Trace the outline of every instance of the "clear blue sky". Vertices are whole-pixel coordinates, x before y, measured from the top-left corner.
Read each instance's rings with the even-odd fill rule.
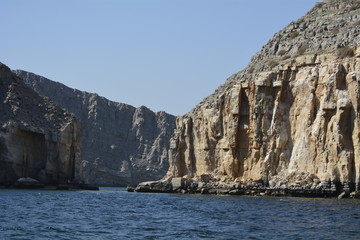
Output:
[[[74,88],[90,92],[95,92],[111,100],[126,103],[137,107],[144,105],[155,111],[163,110],[175,115],[185,114],[204,98],[210,94],[232,74],[242,70],[247,64],[252,56],[278,31],[310,10],[318,0],[94,0],[0,0],[1,15],[0,61],[14,69],[20,69],[36,73]]]

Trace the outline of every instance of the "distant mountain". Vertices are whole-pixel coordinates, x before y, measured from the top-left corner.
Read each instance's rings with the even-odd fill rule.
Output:
[[[17,70],[13,73],[22,78],[26,85],[33,89],[40,94],[48,97],[60,106],[72,113],[81,121],[81,139],[83,174],[86,183],[107,186],[115,186],[131,184],[136,184],[145,180],[153,180],[161,178],[165,175],[169,167],[168,158],[169,141],[175,129],[175,117],[164,112],[159,112],[155,113],[143,106],[136,108],[126,104],[113,102],[105,98],[93,93],[89,93],[70,88],[60,83],[52,81],[44,77],[29,72]]]

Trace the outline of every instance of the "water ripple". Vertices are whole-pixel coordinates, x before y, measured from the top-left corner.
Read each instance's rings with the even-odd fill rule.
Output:
[[[360,239],[360,202],[351,200],[287,198],[269,198],[189,195],[138,193],[128,193],[121,189],[106,188],[102,191],[54,191],[0,190],[0,239],[41,239],[188,239],[336,239]]]

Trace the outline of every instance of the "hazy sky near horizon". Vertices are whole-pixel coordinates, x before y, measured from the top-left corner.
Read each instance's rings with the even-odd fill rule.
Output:
[[[32,72],[62,83],[70,87],[89,92],[94,92],[111,100],[126,103],[137,107],[144,105],[154,111],[164,111],[176,115],[182,115],[189,111],[204,98],[209,95],[230,76],[246,67],[251,58],[273,35],[291,22],[306,14],[318,0],[158,0],[0,0],[1,11],[0,18],[2,33],[0,39],[0,61],[13,69],[20,69]]]

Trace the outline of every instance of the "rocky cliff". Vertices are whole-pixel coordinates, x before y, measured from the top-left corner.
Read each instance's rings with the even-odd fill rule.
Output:
[[[17,179],[22,177],[35,179],[45,184],[55,184],[73,182],[81,182],[80,138],[80,125],[73,115],[57,106],[48,98],[39,96],[37,93],[25,85],[16,75],[12,73],[8,67],[0,63],[0,82],[1,86],[0,91],[0,109],[1,113],[0,118],[0,185],[14,183]]]
[[[359,93],[360,71],[360,0],[327,0],[319,3],[301,19],[295,21],[279,32],[254,56],[246,69],[232,76],[210,96],[205,99],[186,115],[177,119],[177,129],[171,141],[169,177],[181,177],[197,182],[249,185],[259,185],[272,188],[299,188],[308,189],[331,188],[350,190],[360,189],[360,97]]]
[[[82,136],[81,142],[82,148],[83,171],[86,184],[87,183],[105,186],[135,184],[145,180],[153,180],[161,178],[165,175],[169,167],[168,158],[169,140],[175,128],[175,117],[164,112],[159,112],[155,113],[143,106],[136,108],[126,104],[113,102],[101,97],[96,94],[84,92],[74,89],[32,73],[18,70],[13,72],[23,79],[26,84],[40,94],[49,97],[60,106],[73,113],[80,119]]]

